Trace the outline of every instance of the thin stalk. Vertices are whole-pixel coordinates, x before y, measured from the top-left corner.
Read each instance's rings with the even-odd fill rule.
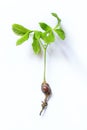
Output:
[[[58,24],[52,29],[54,30],[60,25]]]
[[[49,46],[45,43],[44,45],[41,41],[40,39],[39,41],[41,46],[42,46],[44,54],[44,69],[43,78],[43,82],[46,82],[46,54],[47,46]]]
[[[44,70],[43,81],[46,82],[46,49],[48,48],[44,47]]]

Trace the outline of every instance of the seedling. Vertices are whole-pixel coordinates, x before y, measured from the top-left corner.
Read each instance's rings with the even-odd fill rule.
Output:
[[[43,22],[40,22],[39,24],[42,30],[43,31],[39,30],[31,30],[26,28],[21,25],[17,24],[13,24],[12,27],[13,32],[18,35],[22,37],[21,38],[17,40],[16,45],[20,45],[25,42],[25,41],[29,39],[30,34],[33,34],[31,35],[32,37],[32,47],[35,54],[40,54],[42,48],[43,51],[44,57],[44,66],[43,77],[43,81],[41,85],[41,89],[45,96],[44,102],[43,100],[42,103],[42,108],[40,112],[40,115],[47,106],[48,104],[48,100],[51,94],[52,94],[50,86],[47,82],[46,79],[46,57],[47,47],[52,43],[55,41],[55,35],[57,34],[60,39],[64,40],[65,38],[65,34],[61,26],[61,20],[56,13],[51,13],[53,17],[54,16],[57,20],[57,23],[55,27],[53,28],[47,24]]]

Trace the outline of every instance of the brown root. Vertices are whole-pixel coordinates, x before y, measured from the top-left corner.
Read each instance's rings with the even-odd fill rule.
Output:
[[[40,116],[42,114],[43,110],[47,107],[48,103],[47,104],[48,98],[49,95],[44,95],[46,96],[44,100],[43,102],[42,100],[42,106],[41,104],[42,108],[40,112]]]

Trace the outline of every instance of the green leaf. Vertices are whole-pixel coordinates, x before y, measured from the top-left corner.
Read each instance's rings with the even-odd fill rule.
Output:
[[[33,50],[35,54],[39,54],[41,50],[41,49],[40,45],[39,40],[38,40],[33,37],[33,43],[32,44]]]
[[[53,42],[54,42],[55,38],[55,37],[52,31],[50,31],[42,33],[41,38],[43,39],[45,43],[49,44]]]
[[[52,15],[53,16],[57,18],[58,22],[59,25],[61,21],[61,20],[56,13],[51,13]]]
[[[39,24],[42,29],[46,31],[52,30],[52,28],[48,25],[46,23],[40,22]]]
[[[13,32],[17,34],[18,35],[23,35],[28,32],[32,32],[31,31],[21,25],[17,24],[13,24],[12,27]]]
[[[20,45],[27,40],[28,40],[29,36],[29,33],[31,32],[27,32],[27,33],[23,35],[20,39],[17,40],[16,45]]]
[[[65,39],[65,32],[61,29],[55,29],[55,31],[59,37],[63,40]]]
[[[40,39],[41,32],[39,31],[35,31],[34,34],[34,38],[38,40]]]

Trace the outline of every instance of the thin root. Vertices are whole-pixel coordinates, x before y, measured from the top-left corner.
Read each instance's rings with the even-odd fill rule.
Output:
[[[41,115],[43,111],[46,107],[48,105],[47,100],[48,96],[47,94],[45,98],[43,102],[42,100],[42,106],[41,104],[42,108],[40,112],[40,116]]]

